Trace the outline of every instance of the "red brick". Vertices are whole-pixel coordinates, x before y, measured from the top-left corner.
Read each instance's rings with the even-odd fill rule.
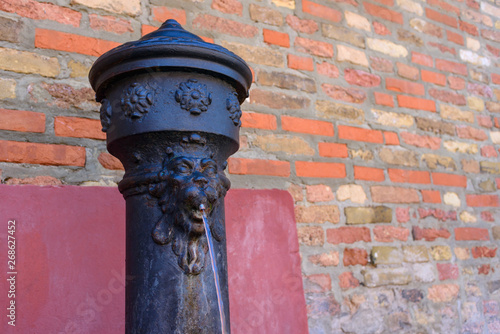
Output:
[[[449,279],[454,280],[458,279],[459,275],[459,269],[457,265],[456,264],[448,263],[437,263],[436,265],[437,267],[439,280],[447,280]]]
[[[451,89],[457,90],[461,90],[465,88],[466,84],[466,81],[462,78],[453,76],[449,76],[448,78],[448,82]]]
[[[489,98],[489,99],[493,98],[493,92],[490,86],[489,85],[485,85],[474,83],[469,83],[471,82],[467,83],[467,91],[472,94],[480,96],[485,98]]]
[[[102,126],[100,120],[87,119],[76,117],[64,117],[60,116],[55,118],[54,123],[54,127],[55,135],[65,137],[85,138],[105,140],[107,135],[101,131]]]
[[[268,130],[277,130],[277,125],[276,116],[268,114],[248,112],[243,112],[241,117],[242,127],[253,128],[263,129]]]
[[[303,57],[290,54],[288,54],[287,57],[288,63],[288,67],[292,69],[311,71],[314,71],[314,63],[312,58],[310,57]]]
[[[403,25],[403,17],[401,13],[367,2],[363,2],[364,7],[367,13],[373,16],[374,16],[396,23]]]
[[[408,132],[402,132],[400,134],[406,144],[407,144],[419,147],[427,148],[435,150],[439,149],[441,145],[441,138],[437,137],[425,136],[412,133]]]
[[[453,210],[448,211],[440,210],[442,209],[430,208],[418,208],[418,211],[420,219],[424,219],[428,217],[432,217],[440,221],[444,222],[449,220],[456,221],[457,219],[457,212]]]
[[[467,177],[463,175],[450,174],[444,173],[440,173],[434,172],[436,173],[432,173],[432,176],[433,184],[437,185],[446,186],[457,187],[461,187],[465,188],[467,185]]]
[[[500,57],[500,49],[498,48],[496,48],[490,45],[486,45],[487,50],[492,54],[497,57]]]
[[[231,14],[236,14],[242,17],[243,7],[242,3],[236,0],[213,0],[212,3],[212,8],[224,13]]]
[[[397,98],[399,107],[419,110],[423,110],[427,111],[436,112],[436,105],[434,100],[431,100],[425,99],[409,96],[402,95],[398,95]]]
[[[457,105],[462,106],[467,104],[465,96],[461,94],[456,93],[452,91],[443,90],[439,90],[434,88],[430,88],[429,91],[429,95],[435,99],[447,103],[449,103]]]
[[[417,226],[413,226],[413,236],[416,241],[420,240],[433,241],[439,238],[441,238],[448,239],[451,235],[451,234],[447,229],[443,228],[438,229],[434,228],[421,228]]]
[[[341,163],[314,162],[297,161],[295,163],[296,175],[300,177],[330,178],[346,178],[346,173],[345,164]]]
[[[321,86],[326,94],[335,100],[339,100],[350,103],[362,103],[367,99],[366,93],[362,90],[357,89],[349,87],[345,88],[337,85],[332,85],[325,83]]]
[[[357,180],[373,181],[380,182],[385,180],[384,171],[383,169],[369,167],[359,166],[354,166],[354,178]]]
[[[289,116],[281,116],[282,130],[288,131],[311,134],[315,135],[330,136],[334,136],[334,131],[333,124],[329,122],[324,121],[312,120]]]
[[[322,142],[318,143],[319,152],[320,156],[324,157],[339,158],[347,158],[348,156],[348,151],[347,146],[346,144],[330,143],[329,143]]]
[[[381,81],[380,76],[359,70],[347,68],[344,72],[344,77],[347,82],[351,84],[366,87],[372,87],[379,86]]]
[[[425,95],[425,90],[423,85],[419,83],[415,83],[410,81],[393,78],[386,78],[386,89],[398,92],[407,93],[405,94],[421,95]]]
[[[41,133],[45,132],[45,114],[43,113],[19,110],[14,110],[0,109],[0,129],[4,130],[26,132],[32,132]]]
[[[438,48],[441,53],[445,53],[447,52],[453,55],[456,55],[456,51],[455,48],[450,47],[439,43],[432,42],[428,42],[428,44],[429,46]]]
[[[169,19],[174,19],[180,23],[178,24],[185,25],[186,23],[186,14],[185,10],[175,8],[161,7],[152,7],[152,12],[153,20],[162,23]]]
[[[377,226],[373,229],[375,241],[384,242],[393,242],[397,240],[402,241],[407,241],[409,236],[410,232],[407,228],[391,226],[390,224],[386,226]]]
[[[410,212],[409,208],[396,208],[396,220],[400,223],[405,223],[409,221],[410,221]]]
[[[144,36],[152,32],[157,30],[159,28],[154,26],[148,25],[144,25],[144,23],[141,27],[141,36]]]
[[[19,142],[13,141],[0,141],[0,161],[6,162],[34,164],[61,166],[77,166],[81,167],[85,166],[86,152],[85,147],[80,147],[65,145],[60,145],[36,143]]]
[[[339,286],[342,290],[346,290],[358,287],[360,285],[359,280],[358,280],[354,277],[352,272],[344,272],[338,276]]]
[[[385,145],[400,145],[398,134],[395,132],[384,131]]]
[[[490,240],[489,233],[488,229],[482,228],[455,228],[455,239],[459,241],[477,240],[478,241],[488,241]]]
[[[452,12],[456,14],[458,16],[460,13],[460,9],[444,1],[440,0],[428,0],[427,3],[432,6],[436,7],[440,7],[442,9],[446,12]]]
[[[230,158],[228,161],[229,174],[249,175],[265,175],[283,177],[290,177],[290,163],[285,161],[270,160],[258,159]]]
[[[412,52],[412,62],[418,64],[429,67],[433,67],[433,59],[431,56],[415,52]]]
[[[499,41],[500,43],[500,32],[496,30],[495,31],[483,29],[481,31],[482,38],[483,37],[487,39],[498,43]]]
[[[462,75],[467,76],[468,75],[467,70],[467,65],[465,64],[455,62],[441,59],[436,59],[436,68],[442,71],[444,71]]]
[[[201,14],[194,19],[192,24],[194,28],[215,31],[219,33],[232,35],[243,38],[248,38],[253,37],[259,32],[258,28],[251,25],[244,24],[239,22],[206,14]]]
[[[491,73],[491,77],[492,83],[499,85],[500,85],[500,74]]]
[[[488,139],[488,136],[484,130],[471,127],[467,126],[460,125],[456,127],[457,135],[461,138],[471,139],[480,141],[484,141]]]
[[[389,177],[392,182],[404,183],[430,184],[430,176],[429,172],[423,171],[416,171],[399,169],[395,169],[389,168],[388,173]]]
[[[397,62],[396,65],[398,71],[398,75],[405,78],[415,81],[419,79],[419,69],[417,68],[403,63]]]
[[[320,64],[317,64],[317,70],[318,74],[326,76],[332,78],[336,78],[339,76],[339,72],[338,68],[334,65],[327,62],[324,62]]]
[[[383,24],[379,22],[375,21],[372,23],[375,33],[382,36],[390,35],[391,33],[391,31]]]
[[[91,28],[95,30],[102,30],[118,34],[123,34],[129,32],[134,32],[130,21],[122,19],[112,16],[101,16],[94,14],[89,14],[89,23]]]
[[[492,120],[490,116],[482,115],[477,115],[476,117],[478,125],[479,125],[486,128],[492,128],[493,126],[493,124]]]
[[[318,30],[318,24],[313,20],[309,20],[301,19],[296,16],[292,15],[287,15],[286,20],[286,21],[291,28],[296,31],[308,34],[312,34]]]
[[[464,39],[464,37],[460,34],[455,33],[451,31],[446,31],[447,35],[447,40],[456,44],[464,46],[463,45],[465,44]]]
[[[340,227],[335,229],[328,229],[326,233],[327,233],[327,242],[334,244],[339,244],[343,243],[350,244],[360,241],[369,242],[371,241],[370,232],[369,228],[365,227]]]
[[[458,28],[458,22],[456,18],[446,15],[429,8],[426,8],[426,16],[430,19],[444,24],[454,28]]]
[[[35,31],[35,47],[39,48],[78,53],[93,56],[99,56],[107,51],[120,45],[121,43],[89,37],[51,30],[36,28]]]
[[[437,204],[441,203],[441,198],[440,191],[436,190],[421,190],[421,192],[424,204],[425,203],[437,203]]]
[[[491,211],[484,211],[482,212],[481,213],[481,219],[488,222],[494,222],[495,220]],[[500,189],[499,184],[498,186],[499,182],[497,178],[497,189]]]
[[[33,0],[17,0],[11,1],[5,0],[0,2],[0,10],[6,12],[14,13],[23,17],[36,20],[49,20],[64,24],[71,25],[75,27],[79,27],[82,14],[74,10],[45,2],[40,2]]]
[[[264,42],[270,44],[272,44],[284,47],[290,47],[290,43],[289,36],[288,34],[266,29],[263,29],[263,34]]]
[[[443,74],[431,71],[423,70],[421,70],[421,75],[422,81],[432,83],[443,86],[447,85],[446,84],[446,76]]]
[[[371,189],[372,198],[373,202],[380,203],[419,203],[420,199],[417,190],[405,188],[388,186],[372,186]]]
[[[377,2],[390,7],[394,5],[394,0],[374,0]]]
[[[305,288],[305,292],[308,293],[322,293],[330,291],[332,288],[331,281],[331,277],[327,274],[314,274],[305,277],[306,281]]]
[[[468,206],[475,207],[496,207],[500,206],[498,195],[480,195],[468,194],[470,195],[466,195],[466,201]]]
[[[497,152],[494,147],[495,146],[489,145],[481,147],[481,156],[489,158],[492,157],[496,157],[498,156]]]
[[[347,248],[344,251],[343,263],[345,267],[346,266],[363,265],[363,266],[368,264],[368,255],[367,251],[363,249],[355,248],[351,249]]]
[[[371,68],[376,71],[379,71],[388,73],[392,73],[393,71],[393,63],[389,60],[382,58],[378,57],[370,56]]]
[[[473,36],[479,36],[479,32],[478,28],[475,25],[462,21],[459,22],[460,28],[461,30]]]
[[[336,22],[340,22],[342,19],[342,13],[339,11],[332,8],[315,3],[308,0],[302,0],[302,11],[309,14],[331,21]]]
[[[306,187],[307,201],[315,203],[318,202],[327,202],[331,201],[335,199],[334,195],[330,187],[325,185],[319,184],[315,185],[307,185]]]
[[[49,176],[35,176],[37,177],[23,178],[9,178],[5,180],[5,184],[14,185],[26,185],[47,186],[58,186],[63,185],[62,181],[53,177]]]
[[[294,45],[297,51],[302,52],[308,53],[312,55],[329,58],[333,57],[334,54],[333,45],[328,43],[309,39],[300,37],[296,37]]]
[[[491,265],[489,264],[484,264],[479,267],[478,268],[478,274],[488,275],[490,273],[491,269]],[[497,323],[496,321],[497,326],[500,325],[497,320]]]
[[[363,142],[378,143],[383,143],[383,139],[382,132],[378,130],[373,130],[369,129],[359,128],[348,126],[338,125],[338,131],[339,139],[359,141]]]
[[[98,157],[98,160],[103,167],[110,170],[124,170],[124,168],[120,160],[110,154],[106,152],[102,152]]]
[[[496,257],[496,253],[498,248],[490,248],[483,246],[479,247],[475,247],[471,248],[471,253],[474,259],[475,258],[492,258]]]
[[[390,107],[394,107],[394,100],[392,95],[387,94],[378,92],[374,92],[375,103],[379,105],[389,106]]]

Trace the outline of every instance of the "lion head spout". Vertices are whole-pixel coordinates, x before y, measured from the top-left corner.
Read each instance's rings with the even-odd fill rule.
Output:
[[[175,153],[171,148],[167,148],[167,155],[158,176],[159,182],[150,187],[150,193],[157,198],[163,215],[156,224],[152,232],[152,237],[155,242],[161,245],[172,243],[173,252],[178,256],[178,265],[188,274],[199,274],[204,268],[206,255],[208,248],[203,220],[203,214],[199,207],[203,204],[206,209],[206,213],[212,234],[215,240],[222,241],[224,234],[223,224],[217,216],[213,214],[219,203],[224,197],[230,186],[229,182],[222,169],[213,158],[199,153],[205,142],[203,138],[196,134],[184,137],[180,145],[181,149]]]

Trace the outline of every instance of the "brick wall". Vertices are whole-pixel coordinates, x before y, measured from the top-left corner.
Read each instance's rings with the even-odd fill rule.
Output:
[[[491,1],[461,0],[313,0],[186,0],[182,1],[142,0],[8,0],[0,2],[0,165],[3,183],[102,185],[115,186],[123,174],[121,164],[106,152],[96,103],[86,77],[92,62],[106,50],[156,29],[166,18],[175,18],[189,30],[231,50],[246,59],[255,73],[255,82],[243,110],[240,151],[229,160],[228,172],[234,187],[288,189],[296,201],[296,215],[311,333],[377,333],[386,332],[459,333],[500,333],[500,270],[497,252],[500,236],[499,213],[500,159],[500,4]]]

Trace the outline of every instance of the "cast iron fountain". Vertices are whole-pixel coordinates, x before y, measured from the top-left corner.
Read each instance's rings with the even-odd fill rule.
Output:
[[[126,43],[102,55],[94,64],[88,77],[96,93],[96,100],[102,104],[100,112],[102,126],[107,135],[107,149],[123,163],[125,170],[124,178],[118,186],[126,201],[126,334],[141,333],[209,334],[230,332],[224,212],[224,197],[231,184],[224,174],[227,158],[237,151],[241,113],[240,105],[248,95],[252,76],[249,67],[241,58],[218,45],[207,43],[197,36],[186,31],[175,20],[168,20],[157,30],[136,41]],[[213,267],[218,273],[220,291],[215,287]],[[213,246],[214,266],[210,262],[209,246]],[[219,310],[218,299],[223,307]]]

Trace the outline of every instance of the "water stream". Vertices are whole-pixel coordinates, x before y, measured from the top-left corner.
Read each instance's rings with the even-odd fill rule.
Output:
[[[205,212],[205,206],[201,203],[200,208],[201,212],[202,210],[203,216],[202,214],[205,230],[205,232],[209,248],[210,257],[213,271],[218,303],[218,307],[219,311],[221,326],[221,333],[226,334],[225,318],[223,301],[220,287],[219,278],[216,259],[214,251],[212,236]]]

